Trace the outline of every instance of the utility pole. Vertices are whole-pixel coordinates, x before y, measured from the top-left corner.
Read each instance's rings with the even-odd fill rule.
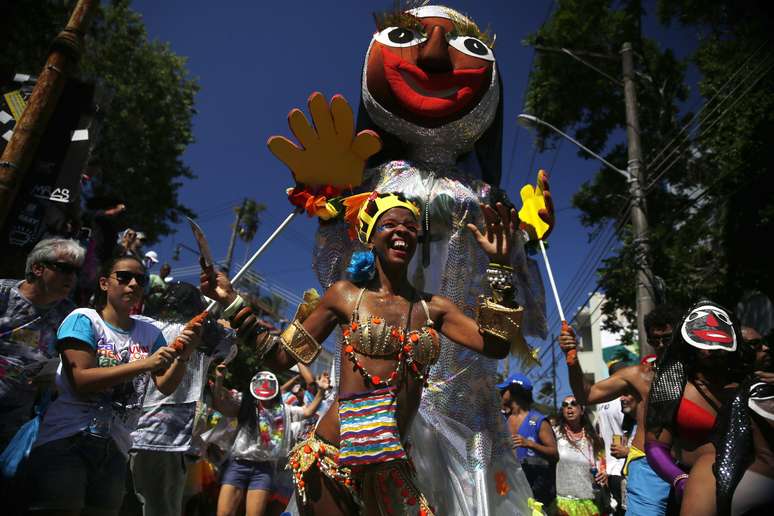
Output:
[[[237,212],[235,221],[230,238],[230,239],[224,266],[223,269],[227,275],[230,271],[237,234],[247,203],[247,198],[245,198]]]
[[[640,350],[640,357],[653,353],[653,348],[647,343],[647,336],[644,326],[644,317],[655,307],[654,296],[653,276],[648,258],[649,254],[647,207],[646,197],[642,187],[645,182],[645,171],[643,167],[634,72],[633,51],[631,43],[627,42],[622,45],[620,53],[623,75],[622,83],[580,57],[582,55],[595,58],[618,59],[604,54],[536,45],[536,50],[546,52],[561,53],[569,56],[610,80],[624,90],[627,137],[628,160],[627,169],[631,200],[631,216],[634,233],[636,280],[635,286],[638,338]],[[568,139],[610,167],[624,174],[625,173],[558,129],[545,122],[541,122]]]
[[[645,172],[642,161],[642,153],[634,76],[633,52],[631,43],[627,42],[622,45],[621,54],[626,112],[628,151],[628,164],[627,169],[630,175],[631,215],[634,232],[636,279],[636,304],[638,335],[641,357],[653,353],[653,348],[648,344],[643,317],[654,309],[653,291],[653,276],[649,262],[649,247],[646,197],[642,187],[645,181]]]
[[[84,38],[98,5],[98,0],[79,0],[76,5],[64,30],[58,34],[54,40],[46,63],[38,78],[28,103],[14,129],[13,134],[0,159],[0,229],[4,226],[8,214],[21,185],[32,162],[44,133],[64,88],[67,79],[75,70],[83,51]]]

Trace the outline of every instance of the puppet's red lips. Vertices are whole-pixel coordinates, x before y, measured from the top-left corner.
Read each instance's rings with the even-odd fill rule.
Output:
[[[399,102],[412,113],[432,118],[439,118],[453,115],[468,106],[482,86],[489,67],[455,70],[449,73],[430,75],[416,65],[410,63],[383,47],[382,53],[385,76],[392,91]]]
[[[712,342],[727,343],[731,343],[733,340],[731,336],[727,333],[723,331],[719,330],[692,330],[692,333],[698,337]]]

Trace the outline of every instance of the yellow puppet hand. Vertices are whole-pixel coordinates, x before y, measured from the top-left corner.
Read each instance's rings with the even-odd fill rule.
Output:
[[[543,169],[538,172],[536,187],[529,184],[524,186],[520,192],[523,205],[518,214],[521,221],[530,235],[530,238],[545,240],[551,232],[554,226],[555,221],[554,210],[548,183],[548,175]]]
[[[354,119],[352,109],[342,95],[334,95],[329,105],[322,93],[316,92],[309,97],[308,105],[314,124],[310,124],[301,110],[293,109],[288,116],[289,126],[301,146],[297,146],[287,138],[280,136],[269,137],[268,146],[271,152],[290,169],[297,183],[308,185],[330,185],[342,188],[355,187],[361,185],[366,161],[381,149],[381,141],[375,132],[367,130],[354,135]]]

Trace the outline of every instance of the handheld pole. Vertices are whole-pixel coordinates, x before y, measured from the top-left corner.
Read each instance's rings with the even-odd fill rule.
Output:
[[[232,284],[235,284],[245,273],[272,242],[286,227],[299,212],[294,209],[284,220],[242,267],[231,279]],[[217,301],[213,301],[207,306],[207,311],[210,311],[215,305]]]
[[[539,244],[544,261],[557,308],[562,324],[562,330],[569,329],[569,325],[566,320],[559,296],[551,266],[547,256],[546,250],[542,239],[538,239]],[[577,359],[577,351],[574,348],[567,353],[566,362],[567,360],[568,365],[573,365]]]

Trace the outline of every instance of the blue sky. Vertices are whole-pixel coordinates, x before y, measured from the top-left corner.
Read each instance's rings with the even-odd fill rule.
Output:
[[[175,53],[187,57],[190,73],[199,80],[201,90],[196,98],[195,140],[183,157],[199,178],[186,182],[179,192],[182,202],[197,212],[216,259],[225,256],[233,215],[231,208],[247,196],[267,205],[262,226],[249,248],[239,241],[234,260],[241,263],[292,210],[283,192],[293,183],[289,171],[267,151],[266,139],[273,134],[289,135],[286,116],[292,107],[306,108],[306,98],[316,90],[328,96],[343,94],[356,109],[364,55],[373,31],[372,11],[390,8],[392,0],[323,2],[303,1],[263,2],[236,0],[217,2],[198,0],[136,0],[132,7],[142,15],[151,38],[169,42]],[[577,210],[570,207],[572,194],[599,169],[596,161],[579,159],[569,142],[543,154],[533,152],[533,134],[514,122],[522,107],[533,51],[520,42],[544,22],[553,0],[473,2],[468,0],[446,2],[497,33],[496,57],[503,80],[505,117],[502,185],[514,198],[522,184],[533,181],[539,167],[550,171],[553,198],[557,209],[557,225],[549,241],[551,262],[568,319],[595,287],[595,274],[586,272],[570,284],[591,248],[588,229],[581,227]],[[309,265],[316,221],[298,217],[259,260],[253,269],[284,289],[299,294],[306,288],[319,287]],[[644,23],[645,33],[684,53],[695,45],[686,33],[662,28],[649,16]],[[170,260],[176,243],[196,247],[187,225],[179,225],[177,234],[153,246],[162,260]],[[179,262],[172,262],[173,269],[194,265],[197,257],[183,249]],[[546,280],[548,311],[558,327],[553,300]],[[561,392],[569,392],[565,378],[561,378]],[[179,278],[193,282],[195,276]],[[533,342],[542,348],[548,343]]]

